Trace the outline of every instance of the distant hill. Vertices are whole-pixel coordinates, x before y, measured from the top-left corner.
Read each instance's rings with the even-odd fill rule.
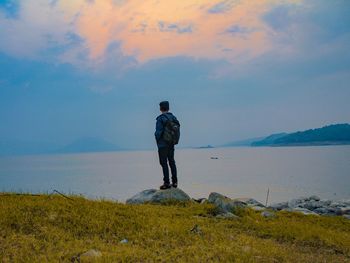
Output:
[[[220,146],[223,147],[234,147],[247,146],[251,146],[252,143],[256,141],[262,140],[266,137],[260,137],[256,138],[252,138],[243,140],[235,141],[222,145]]]
[[[279,139],[289,134],[285,133],[276,133],[278,134],[273,134],[264,138],[260,140],[254,141],[250,144],[253,146],[255,146],[266,145],[273,144],[275,140]]]
[[[321,128],[311,129],[304,131],[300,131],[292,133],[282,133],[269,136],[262,140],[258,141],[252,143],[252,146],[296,146],[319,145],[333,145],[350,144],[350,124],[337,124],[333,125],[329,125]]]
[[[210,149],[215,147],[211,145],[204,145],[206,146],[193,147],[196,149]]]
[[[114,144],[102,139],[98,138],[91,137],[87,137],[85,138],[81,138],[76,140],[64,147],[55,152],[60,153],[73,153],[94,152],[98,152],[117,151],[121,149],[115,145]]]

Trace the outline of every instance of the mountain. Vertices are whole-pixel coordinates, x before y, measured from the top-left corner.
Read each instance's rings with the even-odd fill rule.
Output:
[[[76,140],[62,148],[56,151],[58,153],[73,153],[92,152],[99,152],[116,151],[120,150],[120,148],[113,144],[105,140],[99,138],[91,137],[84,137],[86,138],[81,138]]]
[[[300,131],[288,134],[284,133],[277,134],[269,136],[262,140],[258,141],[252,143],[252,146],[296,146],[319,145],[333,145],[350,144],[350,124],[335,124],[333,125],[329,125],[321,128],[311,129],[304,131]]]
[[[204,145],[206,146],[193,147],[196,149],[210,149],[215,147],[211,145]]]
[[[220,146],[223,147],[234,147],[247,146],[251,146],[252,143],[256,141],[262,140],[266,137],[260,137],[256,138],[252,138],[243,140],[235,141],[222,145]]]
[[[279,139],[289,134],[285,133],[276,133],[278,134],[273,134],[264,138],[261,140],[255,141],[251,143],[251,146],[260,146],[273,144],[275,140]]]

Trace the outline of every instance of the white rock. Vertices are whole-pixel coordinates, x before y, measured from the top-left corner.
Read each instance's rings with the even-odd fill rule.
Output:
[[[167,201],[191,201],[191,199],[185,192],[178,188],[168,188],[170,189],[161,190],[151,189],[145,190],[135,195],[127,200],[126,201],[127,204],[142,204],[147,202],[154,203],[161,203]]]
[[[261,214],[263,217],[270,218],[275,216],[276,215],[272,212],[267,211],[263,211]]]
[[[219,214],[215,217],[218,218],[224,219],[227,218],[234,219],[238,219],[239,217],[230,212],[226,212],[226,213]]]
[[[312,211],[305,208],[297,207],[289,209],[289,211],[294,212],[299,212],[305,215],[318,215],[318,214]]]
[[[86,252],[80,255],[80,259],[87,258],[95,258],[103,256],[101,255],[103,254],[99,251],[94,249],[91,249]]]

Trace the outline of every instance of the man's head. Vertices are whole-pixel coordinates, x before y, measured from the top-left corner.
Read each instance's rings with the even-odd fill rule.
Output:
[[[163,101],[159,103],[160,109],[161,112],[165,112],[169,111],[169,102],[167,101]]]

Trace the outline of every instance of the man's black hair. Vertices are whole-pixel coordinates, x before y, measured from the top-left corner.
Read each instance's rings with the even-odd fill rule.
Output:
[[[162,111],[169,111],[169,102],[167,101],[163,101],[159,103],[160,109]]]

